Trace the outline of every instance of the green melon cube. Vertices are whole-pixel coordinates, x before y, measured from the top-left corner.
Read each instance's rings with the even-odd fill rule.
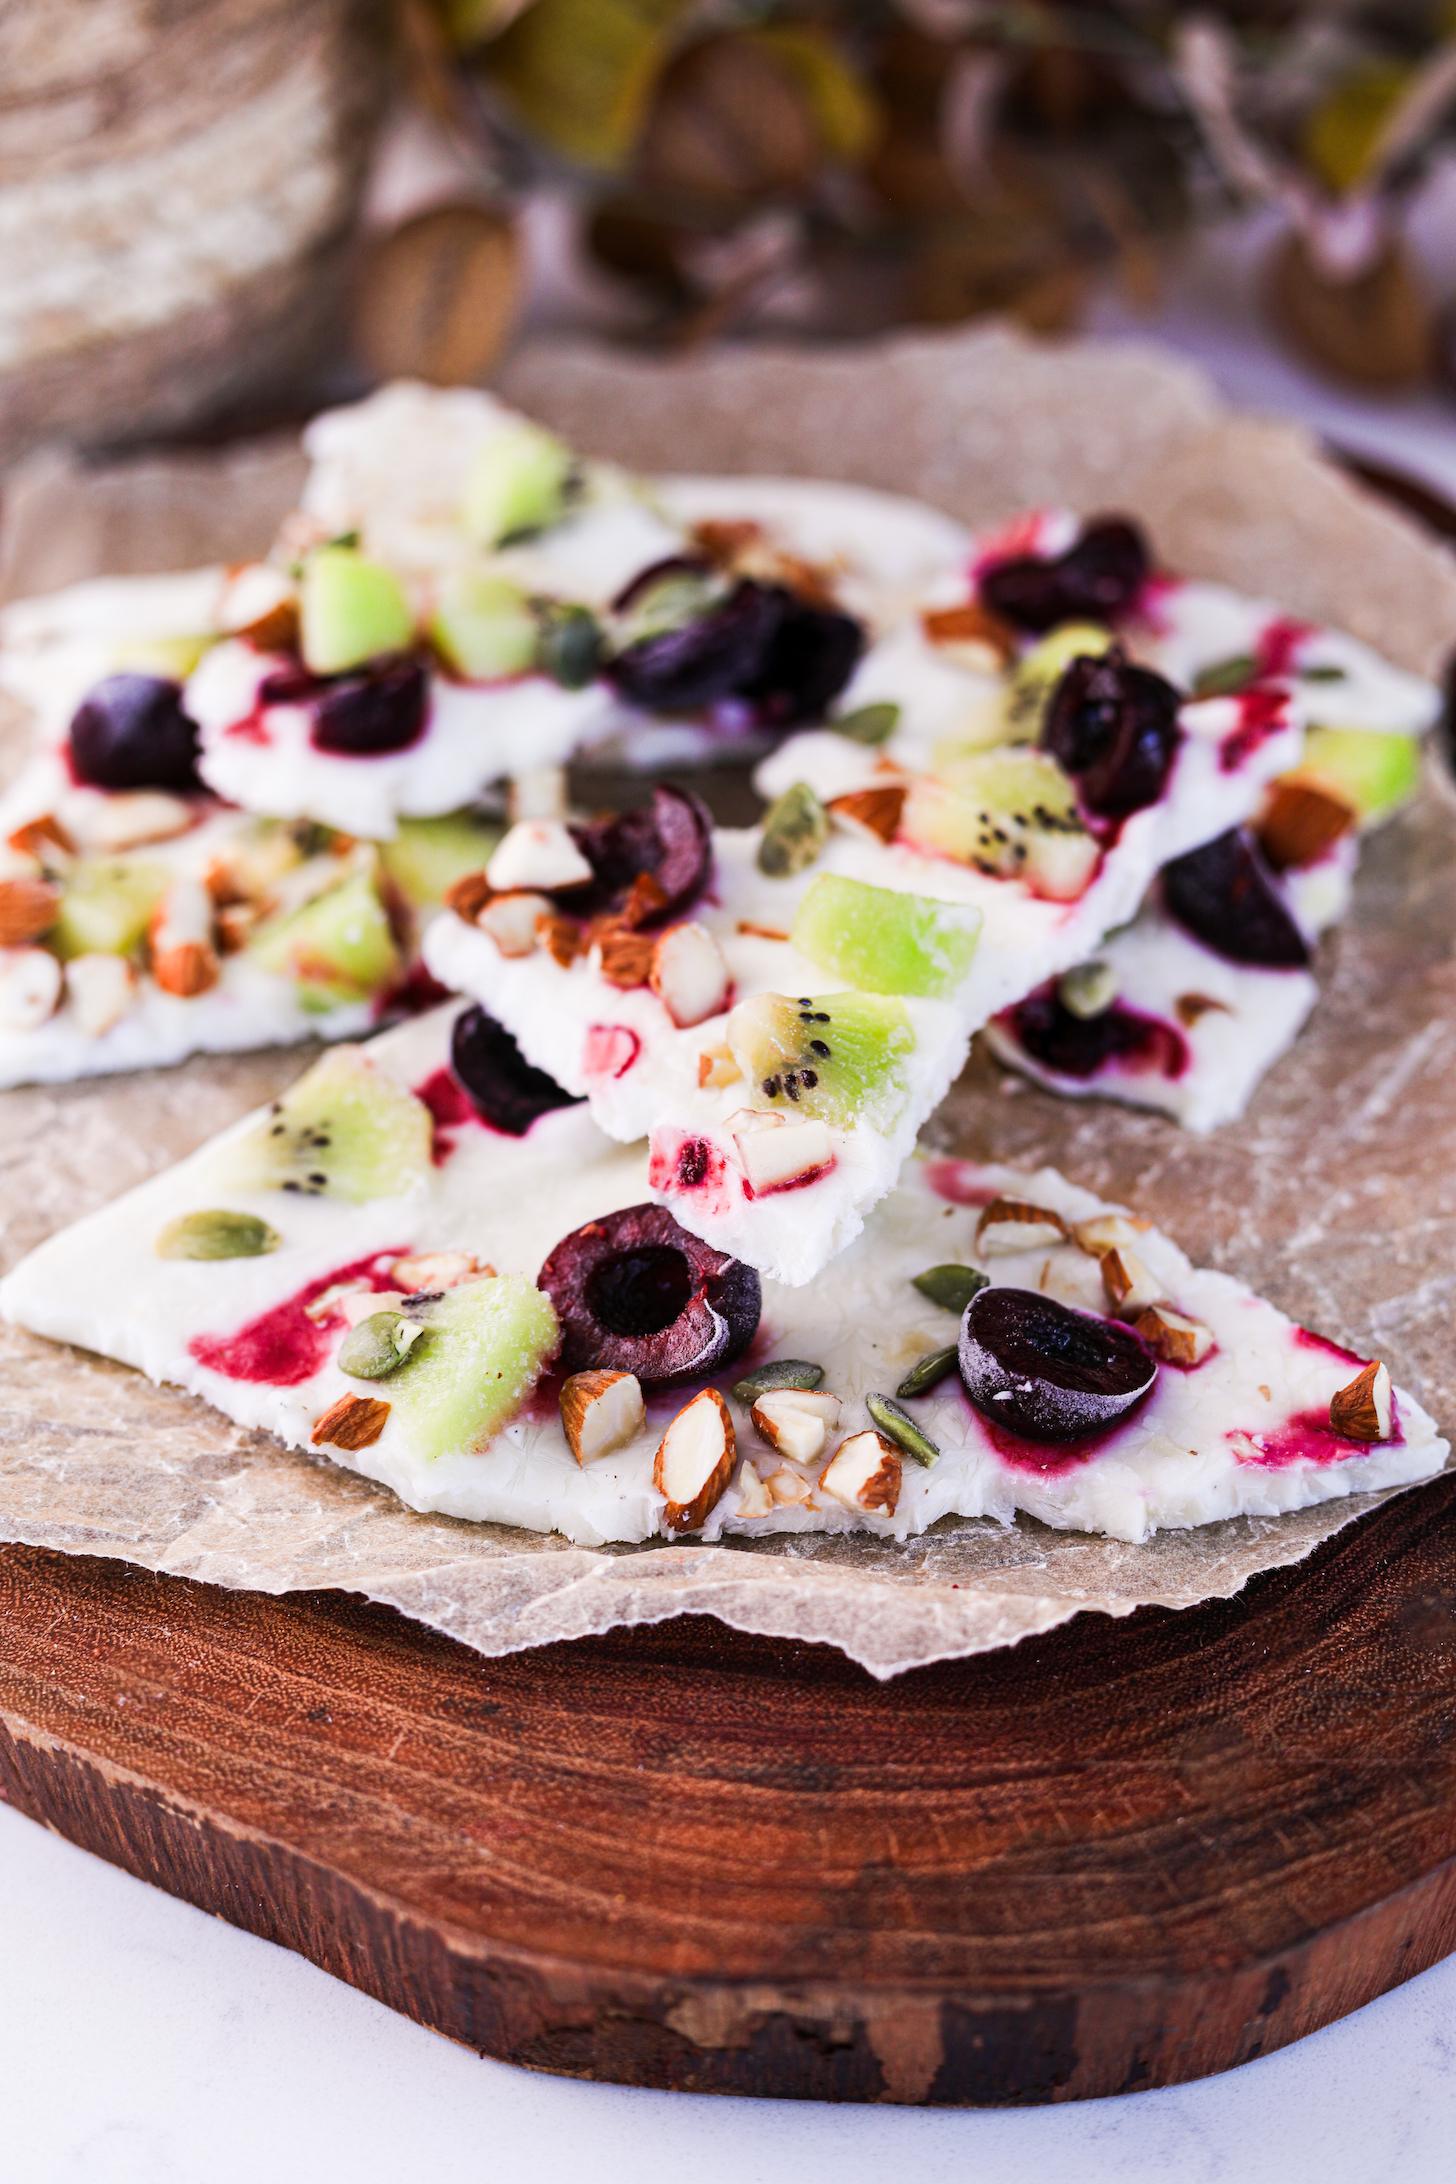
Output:
[[[349,546],[328,545],[311,552],[304,561],[300,585],[300,638],[303,661],[315,675],[340,674],[378,657],[406,649],[414,639],[414,618],[401,585],[391,571]]]
[[[842,875],[820,874],[811,884],[799,906],[792,930],[793,944],[819,967],[865,992],[937,998],[952,994],[966,978],[978,941],[983,917],[977,908],[874,886]]]

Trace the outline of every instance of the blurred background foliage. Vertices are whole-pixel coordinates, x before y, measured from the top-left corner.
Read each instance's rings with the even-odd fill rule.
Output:
[[[1456,131],[1456,0],[1389,0],[1363,5],[1246,0],[1199,9],[1102,0],[1078,5],[912,0],[407,0],[405,24],[416,94],[467,152],[506,237],[521,197],[542,188],[564,195],[586,264],[621,289],[634,335],[672,345],[763,327],[850,336],[898,324],[943,324],[1001,311],[1042,332],[1075,328],[1094,282],[1114,279],[1132,299],[1153,305],[1168,258],[1193,225],[1253,206],[1278,208],[1278,231],[1266,276],[1266,309],[1284,341],[1327,372],[1369,385],[1409,385],[1444,367],[1450,314],[1406,244],[1406,214]],[[496,286],[520,285],[503,238]]]

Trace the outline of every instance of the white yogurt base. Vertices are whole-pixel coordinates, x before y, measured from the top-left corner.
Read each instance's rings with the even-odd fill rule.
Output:
[[[534,1275],[552,1245],[587,1219],[645,1196],[642,1155],[605,1141],[582,1108],[544,1116],[522,1141],[466,1124],[450,1157],[414,1192],[361,1207],[237,1189],[223,1181],[227,1147],[256,1117],[37,1249],[0,1287],[5,1316],[41,1334],[97,1350],[204,1397],[232,1418],[308,1449],[313,1420],[351,1387],[329,1358],[309,1380],[290,1388],[234,1380],[198,1364],[187,1348],[197,1336],[227,1334],[342,1265],[381,1251],[467,1249],[499,1270]],[[1011,1518],[1022,1509],[1059,1528],[1101,1531],[1126,1540],[1241,1513],[1268,1515],[1433,1474],[1447,1452],[1429,1417],[1409,1395],[1397,1394],[1401,1442],[1273,1467],[1254,1459],[1298,1413],[1322,1412],[1359,1363],[1299,1340],[1287,1319],[1227,1276],[1195,1269],[1169,1240],[1148,1228],[1137,1249],[1176,1305],[1212,1328],[1218,1348],[1196,1372],[1163,1368],[1151,1398],[1088,1462],[1041,1471],[1004,1460],[953,1378],[909,1407],[942,1453],[930,1470],[907,1460],[893,1518],[854,1514],[812,1488],[818,1463],[805,1468],[814,1506],[778,1506],[764,1519],[741,1518],[736,1485],[718,1503],[703,1536],[783,1530],[865,1530],[905,1539],[945,1516]],[[837,1438],[865,1426],[864,1395],[892,1390],[914,1360],[954,1339],[955,1319],[918,1296],[910,1277],[938,1260],[973,1260],[977,1204],[998,1191],[1030,1198],[1076,1221],[1106,1208],[1055,1174],[920,1160],[828,1276],[808,1289],[766,1284],[755,1359],[794,1355],[818,1362],[843,1407]],[[423,1460],[393,1417],[374,1447],[334,1459],[390,1486],[410,1507],[547,1530],[587,1543],[645,1540],[661,1529],[661,1499],[650,1481],[656,1441],[690,1389],[651,1397],[646,1430],[624,1450],[579,1469],[548,1401],[528,1408],[483,1451]],[[283,1233],[284,1248],[269,1257],[198,1264],[157,1259],[151,1240],[175,1215],[220,1204],[260,1214]],[[1094,1261],[1071,1245],[983,1261],[992,1280],[1047,1290],[1092,1309],[1101,1283]],[[373,1057],[403,1083],[417,1086],[444,1062],[451,1012],[445,1009],[374,1042]],[[738,1451],[766,1475],[781,1465],[734,1404]],[[725,1390],[744,1368],[741,1361],[716,1376]]]

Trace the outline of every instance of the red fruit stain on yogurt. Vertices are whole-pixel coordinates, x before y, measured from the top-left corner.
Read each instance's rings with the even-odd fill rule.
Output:
[[[433,1120],[432,1159],[435,1166],[442,1166],[455,1150],[455,1131],[473,1125],[486,1127],[476,1107],[450,1070],[443,1065],[413,1087],[414,1094],[429,1110]]]
[[[1220,747],[1220,765],[1224,772],[1236,772],[1261,745],[1286,727],[1289,719],[1287,694],[1280,689],[1256,685],[1238,694],[1232,701],[1237,705],[1239,717],[1236,725],[1224,738]]]
[[[1283,677],[1297,672],[1297,656],[1304,643],[1315,633],[1311,625],[1289,617],[1275,617],[1261,633],[1255,651],[1258,675],[1262,678]]]
[[[364,1285],[378,1292],[394,1287],[388,1270],[408,1247],[400,1244],[331,1270],[229,1335],[198,1335],[189,1344],[189,1355],[206,1368],[234,1380],[285,1387],[308,1381],[325,1363],[346,1320],[337,1308],[318,1319],[311,1318],[305,1308],[335,1285]]]
[[[1370,1456],[1374,1446],[1402,1446],[1405,1440],[1396,1401],[1392,1398],[1391,1433],[1385,1442],[1377,1444],[1345,1438],[1332,1428],[1327,1410],[1311,1409],[1295,1414],[1274,1428],[1260,1431],[1233,1429],[1226,1436],[1239,1463],[1260,1468],[1278,1469],[1302,1462],[1327,1465]]]
[[[728,1212],[737,1175],[730,1176],[729,1164],[722,1151],[706,1138],[693,1135],[662,1133],[653,1138],[649,1164],[649,1189],[665,1197],[691,1196],[701,1214]]]
[[[1362,1370],[1369,1361],[1353,1351],[1327,1338],[1301,1326],[1295,1326],[1291,1333],[1296,1346],[1307,1349],[1351,1367],[1357,1372]]]
[[[583,1048],[582,1073],[591,1078],[620,1079],[634,1065],[641,1051],[641,1041],[637,1033],[627,1026],[595,1024],[588,1028]]]
[[[986,1207],[996,1195],[995,1190],[978,1179],[981,1172],[974,1163],[953,1158],[945,1158],[931,1162],[924,1171],[928,1185],[938,1195],[952,1203],[963,1206]]]
[[[1110,1441],[1116,1438],[1118,1426],[1057,1442],[1039,1442],[1013,1434],[973,1411],[977,1424],[1001,1461],[1014,1469],[1044,1477],[1058,1476],[1077,1469],[1104,1453]]]

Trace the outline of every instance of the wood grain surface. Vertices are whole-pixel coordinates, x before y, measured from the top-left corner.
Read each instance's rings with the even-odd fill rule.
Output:
[[[411,2017],[481,2051],[534,2068],[655,2086],[839,2099],[1002,2104],[1107,2094],[1188,2079],[1262,2054],[1357,2006],[1456,1947],[1456,1477],[1386,1506],[1295,1568],[1257,1580],[1241,1598],[1184,1613],[1084,1619],[1014,1650],[877,1684],[832,1651],[743,1638],[703,1619],[487,1661],[385,1611],[336,1595],[242,1596],[105,1563],[19,1548],[0,1550],[0,1795],[120,1866],[312,1960]]]

